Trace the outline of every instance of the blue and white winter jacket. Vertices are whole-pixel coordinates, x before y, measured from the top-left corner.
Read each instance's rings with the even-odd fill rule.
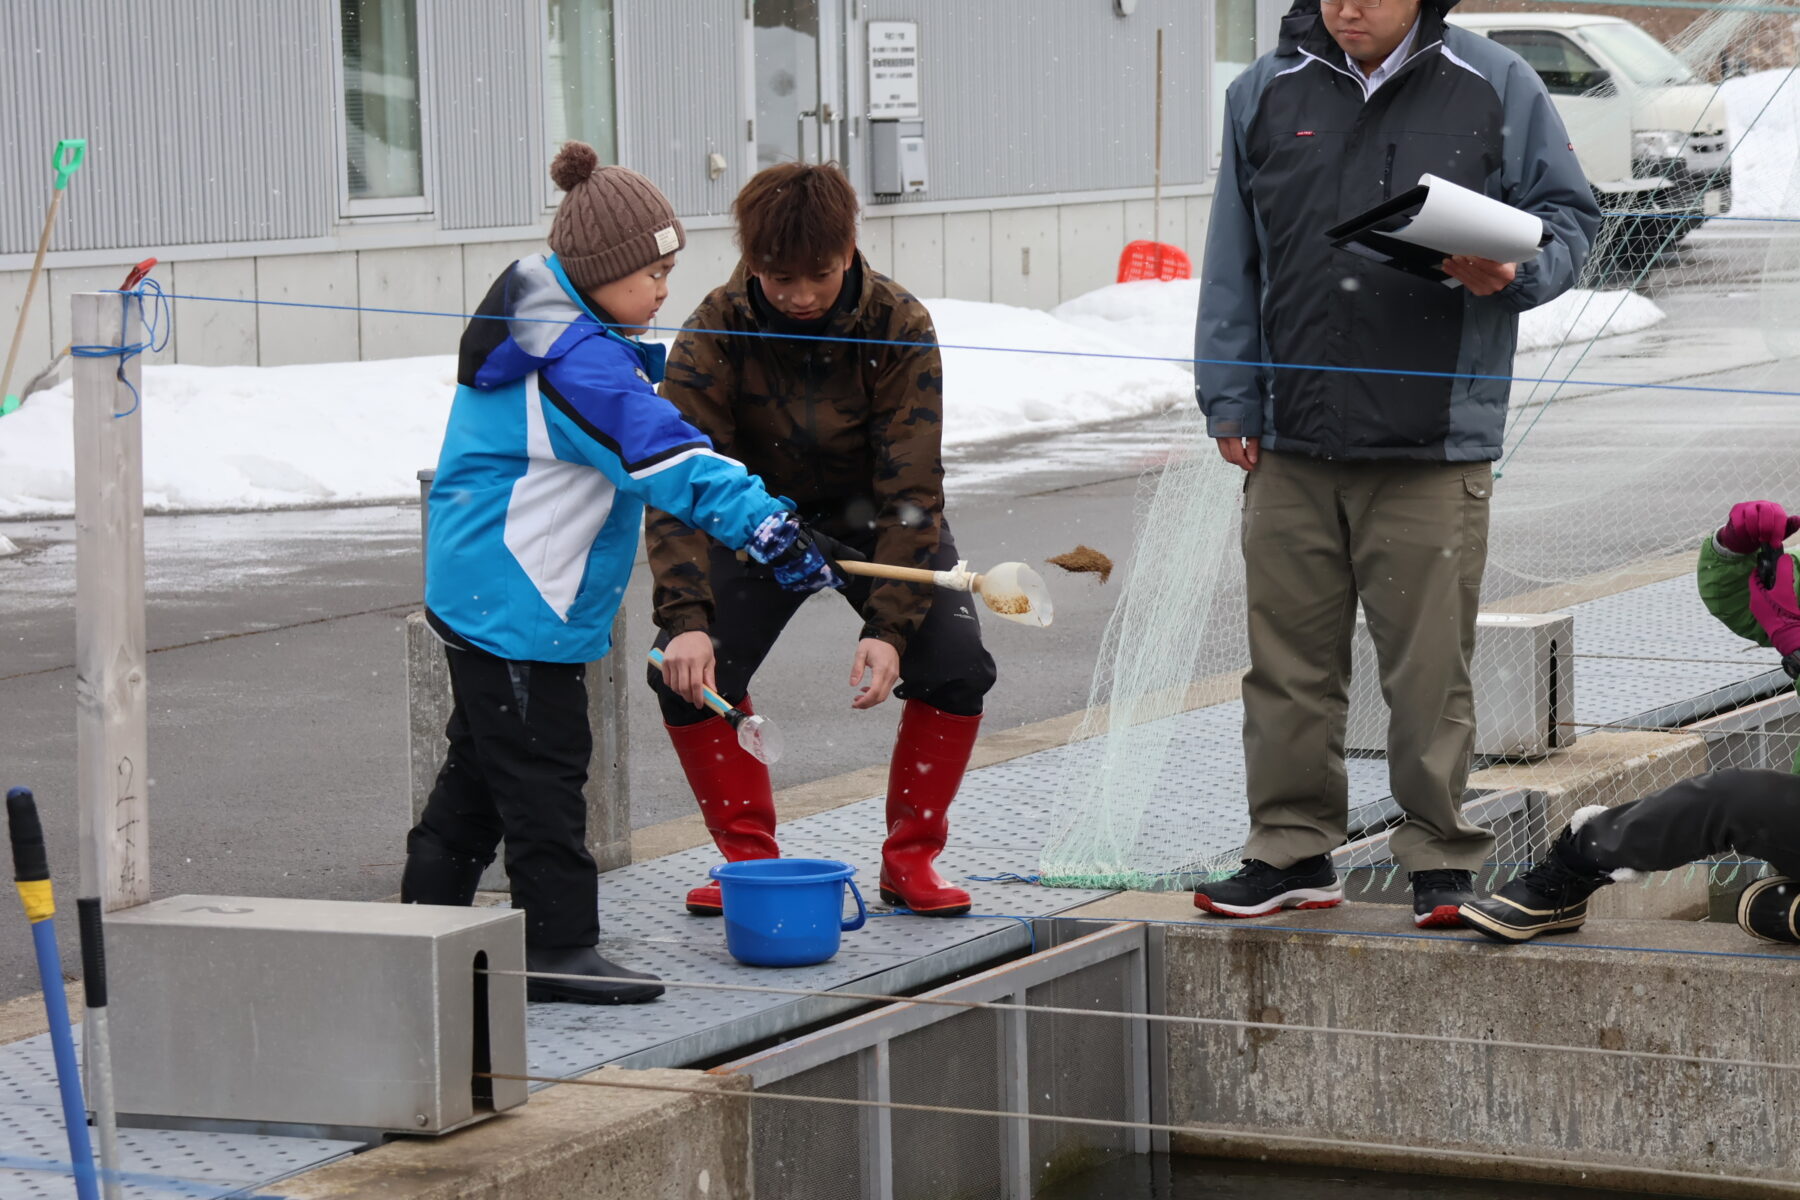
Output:
[[[539,254],[516,262],[496,280],[462,336],[457,388],[430,497],[425,604],[438,621],[475,647],[505,659],[571,663],[595,661],[609,651],[611,628],[635,559],[645,503],[666,511],[731,547],[742,547],[763,520],[786,508],[736,461],[724,456],[653,389],[662,372],[663,349],[626,339],[600,323],[553,257]]]

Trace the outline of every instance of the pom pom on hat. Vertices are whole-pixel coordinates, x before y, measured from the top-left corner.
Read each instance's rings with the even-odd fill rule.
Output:
[[[561,191],[570,192],[589,179],[599,164],[598,154],[590,145],[576,141],[570,141],[563,144],[550,166],[550,174],[553,181]]]
[[[685,232],[668,199],[644,176],[621,166],[600,166],[598,153],[589,145],[574,141],[563,144],[549,168],[552,179],[564,193],[547,239],[572,283],[586,292],[653,264],[685,246]]]

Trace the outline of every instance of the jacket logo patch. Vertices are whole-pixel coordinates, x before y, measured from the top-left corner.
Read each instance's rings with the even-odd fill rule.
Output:
[[[1315,136],[1314,131],[1297,131],[1295,134],[1296,137],[1310,137]]]

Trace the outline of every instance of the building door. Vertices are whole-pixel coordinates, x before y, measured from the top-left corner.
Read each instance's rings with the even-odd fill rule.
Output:
[[[826,162],[844,158],[844,67],[845,43],[842,0],[752,0],[754,83],[754,170],[785,161]]]

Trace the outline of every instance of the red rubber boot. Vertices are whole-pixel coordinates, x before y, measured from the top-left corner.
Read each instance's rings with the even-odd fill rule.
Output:
[[[886,808],[888,827],[879,886],[884,903],[905,907],[920,916],[960,916],[972,907],[968,893],[945,883],[932,864],[945,846],[948,832],[948,811],[955,797],[974,745],[981,718],[952,715],[916,699],[905,704],[890,768]]]
[[[723,717],[713,716],[699,723],[683,726],[665,725],[708,830],[726,862],[780,857],[780,851],[774,835],[777,820],[768,768],[737,745],[736,732]],[[718,882],[710,881],[688,892],[685,905],[689,913],[702,916],[722,915],[722,900]],[[753,712],[748,696],[739,708]]]

